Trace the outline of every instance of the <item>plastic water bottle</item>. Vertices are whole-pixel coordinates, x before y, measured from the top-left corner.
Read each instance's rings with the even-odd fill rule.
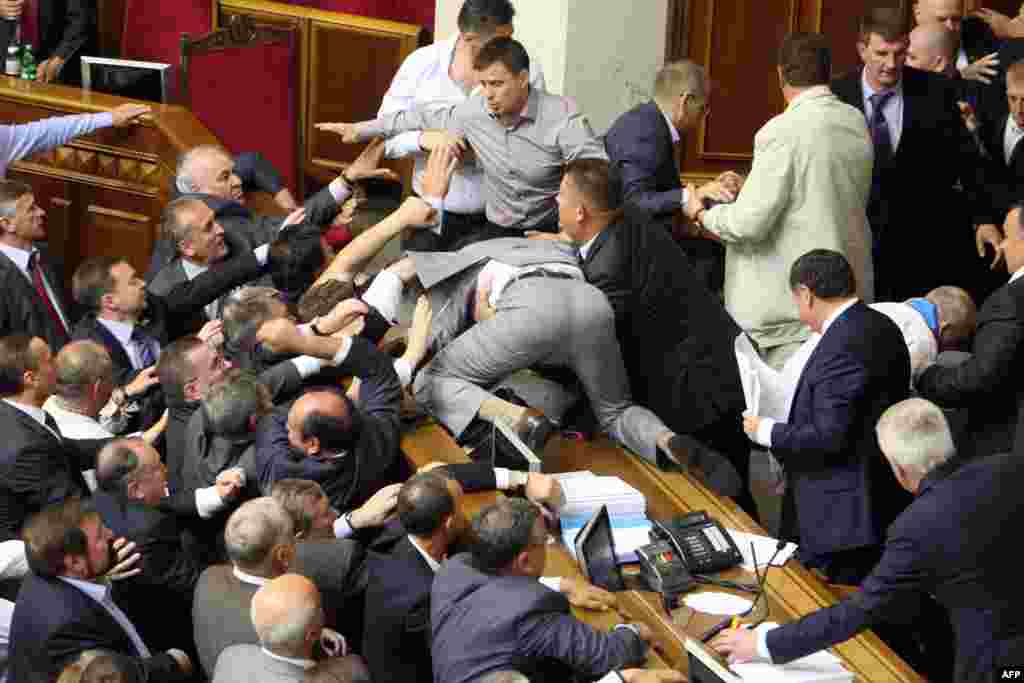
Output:
[[[24,80],[36,80],[37,71],[37,67],[34,55],[32,51],[32,45],[27,43],[22,47],[21,64],[21,78]]]

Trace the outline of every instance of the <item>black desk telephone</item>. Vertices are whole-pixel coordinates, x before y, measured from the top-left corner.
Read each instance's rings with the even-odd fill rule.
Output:
[[[713,573],[742,564],[742,557],[732,538],[719,522],[710,518],[706,512],[701,511],[678,517],[670,521],[652,520],[653,527],[650,533],[652,542],[667,542],[674,548],[690,573],[697,574]]]

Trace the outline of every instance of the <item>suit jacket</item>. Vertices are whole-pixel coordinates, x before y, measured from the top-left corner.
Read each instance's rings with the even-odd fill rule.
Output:
[[[312,581],[319,589],[326,617],[327,625],[341,632],[351,646],[357,646],[362,638],[364,623],[364,594],[368,581],[366,553],[362,545],[354,539],[301,539],[296,545],[296,555],[290,571],[303,575]]]
[[[908,397],[910,358],[900,330],[889,318],[858,301],[832,322],[808,360],[796,388],[787,422],[774,424],[770,449],[787,470],[789,481],[785,495],[795,504],[796,520],[783,518],[782,536],[799,536],[802,554],[810,558],[842,550],[881,544],[885,528],[900,512],[907,501],[879,450],[875,429],[879,417],[891,405]]]
[[[489,575],[472,566],[470,555],[459,555],[445,561],[435,577],[431,594],[432,661],[435,680],[451,683],[469,683],[492,671],[511,670],[519,671],[532,681],[564,681],[574,674],[596,679],[611,670],[643,663],[647,645],[629,629],[616,629],[609,633],[601,633],[573,617],[566,596],[548,588],[532,577]]]
[[[822,86],[810,89],[792,101],[786,111],[766,123],[755,136],[753,167],[735,203],[715,206],[704,213],[703,224],[726,243],[725,304],[736,321],[763,348],[801,341],[809,336],[809,330],[800,320],[789,286],[788,273],[793,261],[816,247],[844,253],[853,268],[861,296],[870,303],[873,278],[870,231],[864,210],[870,189],[872,152],[865,119]]]
[[[127,680],[181,681],[188,680],[171,656],[162,652],[147,658],[137,657],[135,649],[127,633],[104,608],[78,589],[58,579],[29,574],[24,581],[16,602],[11,627],[11,653],[9,665],[9,680],[19,683],[48,683],[56,679],[63,668],[85,650],[102,649],[132,656],[121,659],[135,668],[135,675]]]
[[[60,82],[75,84],[81,83],[80,56],[97,54],[97,17],[96,0],[37,0],[38,16],[39,44],[32,46],[37,64],[52,56],[58,56],[66,60],[60,75]],[[14,30],[17,22],[0,22],[0,47],[4,56],[14,37]]]
[[[89,490],[81,472],[93,467],[96,453],[111,439],[91,440],[60,439],[30,416],[5,402],[0,400],[0,433],[4,434],[3,443],[0,447],[0,541],[20,538],[21,527],[28,517],[48,505],[76,495],[89,496]]]
[[[921,484],[916,499],[889,528],[883,557],[856,593],[838,604],[768,632],[767,644],[774,662],[786,662],[843,641],[901,611],[900,597],[920,592],[930,593],[949,613],[955,633],[955,671],[952,680],[965,683],[989,682],[1000,666],[1016,666],[1024,657],[1024,602],[1016,583],[1019,568],[1006,557],[1005,550],[1024,521],[1024,508],[1016,503],[1024,478],[1018,453],[981,458],[956,469],[955,461],[935,468]]]
[[[218,660],[213,679],[214,683],[252,683],[256,681],[268,681],[276,683],[301,683],[306,680],[307,670],[298,665],[271,658],[257,645],[241,644],[228,647]],[[369,683],[369,678],[364,666],[357,656],[334,657],[321,661],[315,669],[319,672],[325,670],[331,672],[326,679],[344,683]]]
[[[996,221],[991,209],[985,169],[976,144],[965,128],[957,107],[955,89],[951,81],[942,75],[923,72],[907,67],[902,73],[903,125],[898,147],[884,167],[879,169],[867,212],[876,243],[875,266],[879,300],[902,300],[921,295],[939,285],[972,285],[964,275],[977,259],[971,225]],[[832,88],[839,99],[864,113],[861,69],[833,82]],[[929,244],[928,258],[907,260],[907,255],[919,252],[923,243]],[[964,192],[953,191],[956,185],[962,185]]]
[[[60,331],[50,315],[46,305],[38,295],[34,286],[25,275],[5,254],[0,253],[0,287],[5,294],[0,300],[0,337],[15,332],[23,332],[45,340],[55,355],[66,340],[64,333]],[[71,325],[73,312],[63,295],[63,281],[52,268],[49,258],[44,259],[46,277],[61,308]],[[0,20],[0,24],[8,23]],[[45,250],[39,250],[45,255]]]
[[[1024,183],[1024,145],[1017,144],[1008,160],[1006,160],[1004,139],[1009,113],[1003,113],[998,118],[992,120],[983,118],[979,122],[978,135],[984,147],[991,193],[991,200],[996,211],[996,217],[1004,220],[1012,205],[1021,198],[1022,181]],[[1002,226],[1002,220],[997,224]]]
[[[967,407],[966,441],[958,450],[961,457],[1007,452],[1012,448],[1018,417],[1018,404],[1024,396],[1024,388],[1017,379],[1024,366],[1024,280],[1019,279],[1005,285],[990,296],[980,310],[978,317],[978,328],[973,341],[972,356],[961,364],[949,367],[933,365],[923,372],[917,383],[917,390],[921,396],[946,408]]]
[[[369,574],[365,603],[365,625],[362,650],[374,681],[405,681],[409,683],[432,683],[433,679],[430,651],[430,595],[435,573],[404,534],[388,555],[370,552],[368,562]]]
[[[635,401],[653,410],[676,432],[691,433],[711,424],[723,416],[741,413],[745,404],[733,347],[741,330],[716,297],[697,280],[682,249],[660,227],[622,219],[595,236],[582,265],[587,280],[605,293],[615,312],[616,328]]]
[[[195,589],[192,610],[194,640],[199,657],[199,663],[208,678],[212,676],[219,655],[229,646],[239,644],[259,644],[259,639],[252,624],[250,612],[251,599],[260,586],[241,582],[234,574],[232,564],[221,564],[209,567],[201,575]]]

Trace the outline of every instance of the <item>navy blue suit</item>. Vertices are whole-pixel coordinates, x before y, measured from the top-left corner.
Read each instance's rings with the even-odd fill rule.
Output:
[[[795,393],[787,423],[777,423],[772,430],[772,452],[786,468],[789,478],[783,508],[781,535],[800,538],[802,560],[813,566],[827,567],[827,556],[837,552],[880,545],[884,530],[910,500],[900,488],[879,450],[875,430],[878,418],[891,405],[908,397],[910,363],[907,348],[899,328],[889,319],[858,301],[833,320],[806,364]]]
[[[1019,493],[1024,485],[1024,469],[1020,465],[1020,453],[977,459],[955,470],[955,462],[936,467],[922,482],[916,499],[889,528],[882,559],[862,584],[859,591],[838,604],[771,631],[766,641],[774,662],[786,662],[847,639],[901,612],[901,597],[927,591],[949,612],[956,636],[954,680],[960,683],[978,683],[994,680],[997,666],[1019,666],[1024,660],[1024,596],[1017,585],[1019,568],[1012,555],[1018,531],[1024,523],[1024,506],[1019,505]]]

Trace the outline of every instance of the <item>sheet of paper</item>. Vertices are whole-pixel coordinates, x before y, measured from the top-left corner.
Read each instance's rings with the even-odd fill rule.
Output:
[[[619,565],[638,561],[636,549],[651,542],[649,535],[652,525],[644,515],[610,515],[615,550]],[[562,537],[564,545],[568,548],[571,554],[575,557],[575,540],[576,536],[590,518],[590,515],[583,515],[567,516],[563,515],[561,519]]]
[[[841,661],[829,651],[820,651],[783,665],[776,665],[765,663],[755,663],[735,664],[731,667],[746,681],[756,681],[760,683],[790,683],[831,682],[842,683],[854,681],[854,674],[843,667]],[[779,627],[776,623],[767,622],[756,627],[757,632],[765,631]]]
[[[686,606],[694,610],[707,614],[728,616],[741,614],[752,608],[752,601],[742,597],[730,594],[717,592],[702,592],[688,594],[684,600]]]
[[[726,529],[737,545],[743,558],[743,568],[754,573],[754,556],[751,550],[751,544],[753,542],[758,566],[761,571],[775,554],[772,566],[782,566],[793,554],[797,549],[797,545],[793,543],[787,543],[785,547],[775,555],[778,540],[774,538],[752,534],[731,529]]]

